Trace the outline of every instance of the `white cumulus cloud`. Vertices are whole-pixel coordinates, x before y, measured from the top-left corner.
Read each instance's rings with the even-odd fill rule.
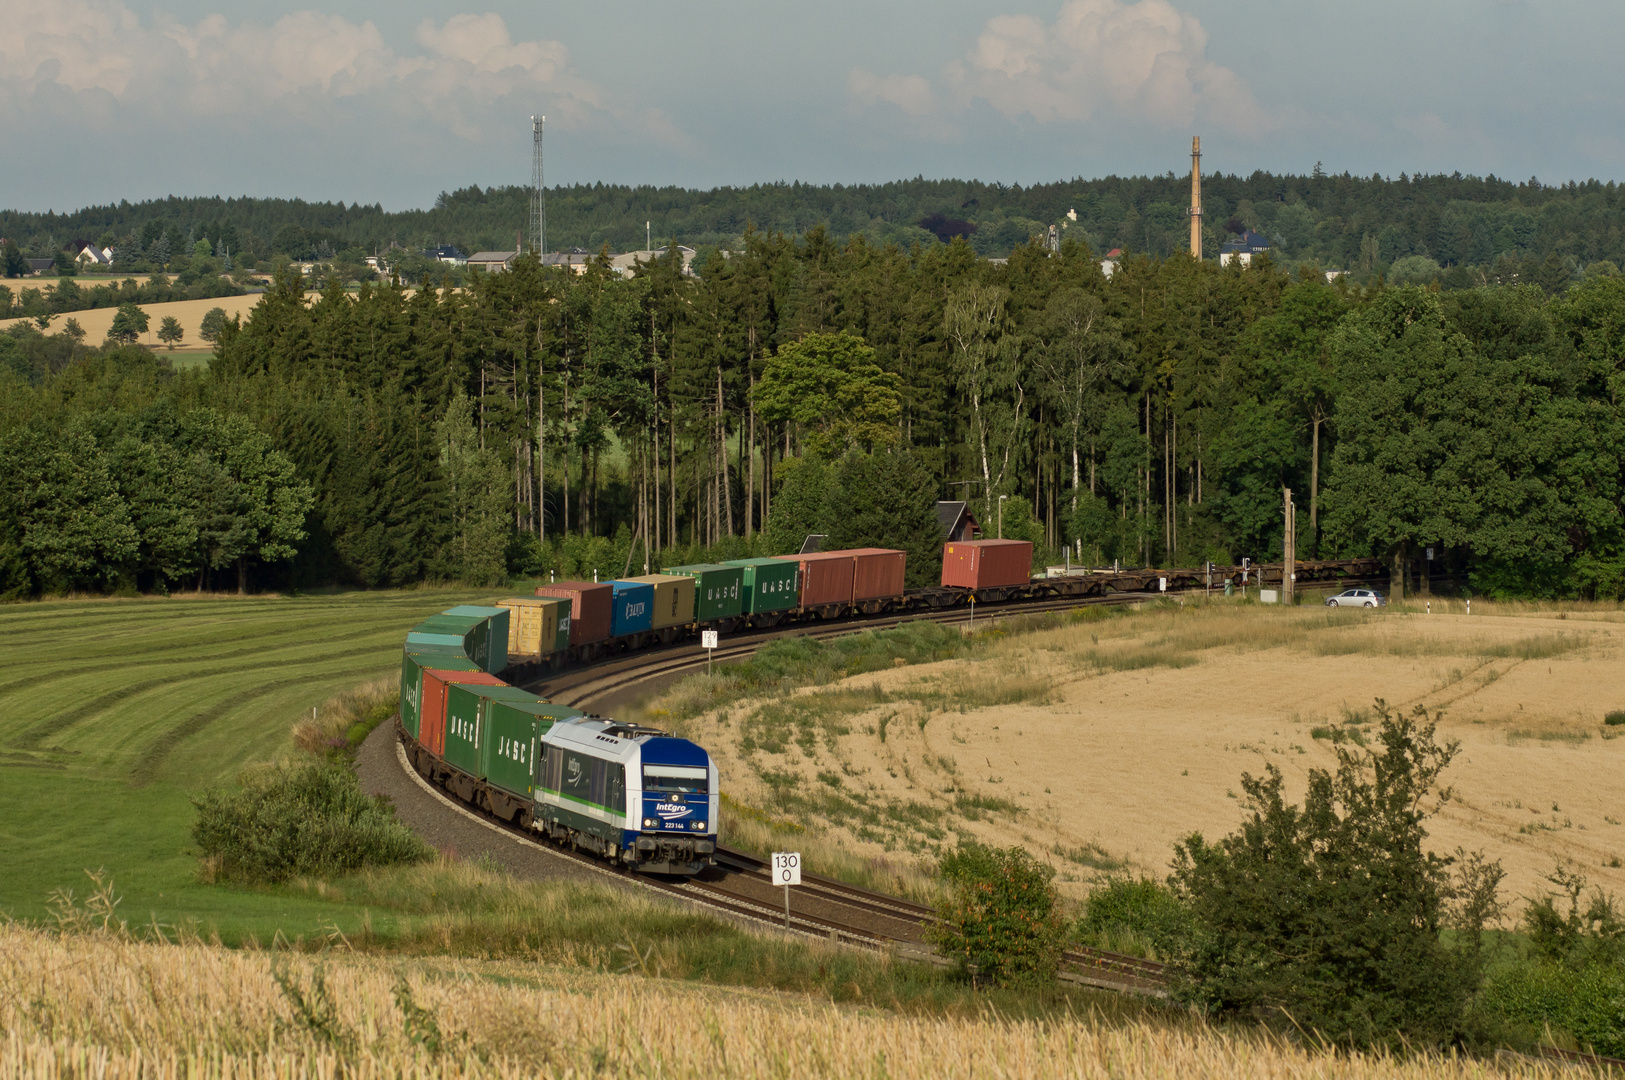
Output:
[[[1175,129],[1206,122],[1235,131],[1256,131],[1268,125],[1244,80],[1236,72],[1206,58],[1208,35],[1199,20],[1164,0],[1067,0],[1052,23],[1027,14],[992,17],[963,57],[948,64],[935,85],[920,76],[876,75],[856,68],[849,77],[848,91],[861,104],[888,102],[915,116],[946,108],[962,109],[981,99],[1009,119],[1026,115],[1041,123],[1119,120]]]
[[[669,147],[685,140],[664,116],[615,106],[596,84],[573,69],[567,47],[555,40],[513,40],[505,21],[497,14],[454,14],[441,23],[426,19],[414,35],[422,53],[400,52],[389,45],[374,23],[311,10],[284,13],[270,23],[232,23],[218,13],[189,24],[161,14],[144,21],[122,0],[53,0],[43,3],[3,3],[8,16],[0,20],[0,133],[12,122],[47,112],[63,120],[111,125],[119,116],[184,124],[199,118],[231,118],[245,125],[261,120],[334,131],[354,123],[431,124],[465,140],[481,140],[493,124],[511,127],[515,115],[540,111],[566,125],[605,115],[648,133]]]

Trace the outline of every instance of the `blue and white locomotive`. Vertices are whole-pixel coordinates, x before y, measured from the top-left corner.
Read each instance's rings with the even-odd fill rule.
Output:
[[[543,736],[531,826],[559,842],[590,851],[636,870],[655,873],[694,874],[712,864],[716,848],[719,802],[718,773],[707,752],[695,743],[652,728],[597,718],[581,718],[555,723]]]

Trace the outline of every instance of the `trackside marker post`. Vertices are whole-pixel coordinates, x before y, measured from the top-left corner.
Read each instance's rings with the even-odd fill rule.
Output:
[[[715,649],[719,648],[719,632],[715,630],[702,630],[702,646],[707,652],[707,674],[711,675],[712,665],[712,657]]]
[[[801,885],[801,871],[800,854],[792,852],[776,852],[771,855],[772,879],[773,883],[784,887],[785,895],[785,927],[790,928],[790,887]]]

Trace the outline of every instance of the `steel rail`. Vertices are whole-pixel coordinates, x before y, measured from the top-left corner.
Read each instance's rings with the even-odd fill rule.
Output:
[[[493,828],[518,836],[555,854],[665,893],[755,922],[853,946],[884,950],[938,965],[949,963],[925,943],[925,930],[937,919],[930,907],[804,871],[798,904],[792,903],[787,925],[784,909],[766,898],[746,894],[773,887],[763,859],[719,846],[716,857],[721,875],[679,879],[636,873],[508,822],[436,785],[436,792]],[[652,648],[525,680],[523,685],[556,702],[580,708],[633,685],[698,669],[710,662],[689,642]],[[826,638],[924,621],[943,623],[967,621],[964,607],[856,616],[825,624],[800,624],[734,633],[709,659],[724,662],[745,658],[770,641],[791,636]],[[1064,981],[1111,990],[1165,995],[1168,976],[1163,964],[1088,946],[1065,950],[1060,976]],[[1010,600],[985,604],[976,617],[994,622],[1024,615],[1138,603],[1151,599],[1205,593],[1204,585],[1160,592],[1125,592],[1034,600]],[[411,738],[397,725],[397,735],[404,745]],[[806,911],[810,901],[824,909],[822,914]],[[1337,583],[1353,584],[1364,579],[1347,577]],[[852,918],[834,917],[843,910],[852,912]]]

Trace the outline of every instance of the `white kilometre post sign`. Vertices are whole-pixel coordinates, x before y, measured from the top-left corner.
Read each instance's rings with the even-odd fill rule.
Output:
[[[712,655],[719,646],[719,632],[715,630],[702,630],[702,646],[707,652],[707,670],[709,676],[712,666]]]
[[[776,852],[771,855],[772,879],[773,883],[785,887],[785,926],[790,928],[790,887],[801,885],[801,858],[799,853],[789,852]]]

